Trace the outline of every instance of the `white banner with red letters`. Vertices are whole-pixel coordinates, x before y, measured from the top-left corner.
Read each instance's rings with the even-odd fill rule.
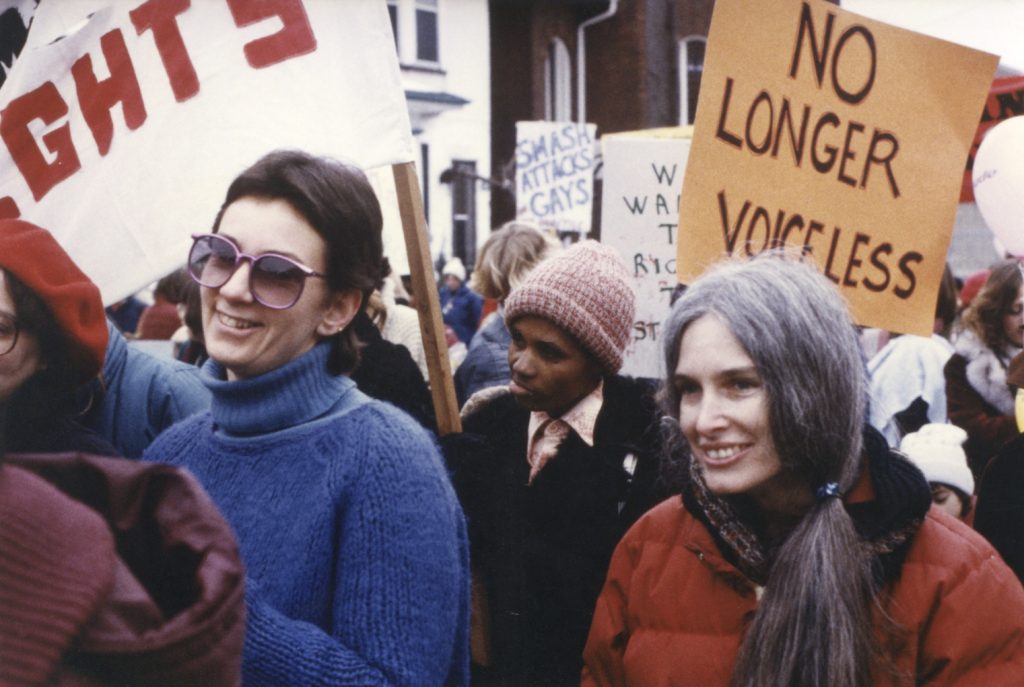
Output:
[[[51,230],[85,272],[100,286],[106,303],[125,296],[183,264],[191,233],[208,230],[231,179],[266,152],[279,148],[299,148],[370,168],[413,160],[413,143],[386,3],[375,0],[81,0],[66,2],[49,0],[38,5],[25,47],[0,90],[0,217],[21,217]]]

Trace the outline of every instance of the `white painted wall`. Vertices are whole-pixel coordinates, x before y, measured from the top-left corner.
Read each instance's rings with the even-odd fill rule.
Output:
[[[429,145],[429,176],[424,180],[422,159],[418,161],[422,181],[429,195],[428,222],[431,234],[431,249],[435,258],[442,253],[447,257],[451,257],[452,209],[452,187],[439,182],[441,172],[451,166],[453,159],[475,161],[478,175],[490,176],[490,70],[489,15],[486,0],[438,0],[439,48],[439,71],[419,69],[415,59],[415,34],[403,34],[398,38],[403,84],[406,90],[448,93],[470,101],[466,105],[440,107],[410,102],[410,113],[416,143]],[[490,190],[478,182],[476,198],[476,231],[478,247],[488,237],[490,229]],[[415,31],[415,0],[399,0],[399,25]]]

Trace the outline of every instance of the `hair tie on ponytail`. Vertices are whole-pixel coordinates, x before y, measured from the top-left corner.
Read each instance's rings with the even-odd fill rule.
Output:
[[[816,489],[816,496],[818,501],[823,501],[829,498],[840,498],[841,496],[838,483],[834,482],[827,482]]]

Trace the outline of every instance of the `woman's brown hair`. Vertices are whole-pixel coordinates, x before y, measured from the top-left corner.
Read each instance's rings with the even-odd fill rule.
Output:
[[[230,185],[213,227],[215,234],[226,208],[240,198],[251,197],[286,201],[322,237],[327,246],[327,284],[333,291],[355,288],[362,293],[361,312],[371,292],[381,282],[385,269],[382,238],[382,214],[378,200],[365,174],[359,169],[329,158],[319,157],[300,151],[282,150],[267,154],[238,176]],[[333,347],[328,364],[331,374],[348,374],[358,365],[361,344],[351,325],[332,337]]]
[[[1008,348],[1003,326],[1003,318],[1015,305],[1022,283],[1020,263],[1015,259],[1007,259],[999,262],[991,268],[991,273],[979,293],[962,315],[961,328],[972,331],[988,348],[997,353],[1002,353]]]

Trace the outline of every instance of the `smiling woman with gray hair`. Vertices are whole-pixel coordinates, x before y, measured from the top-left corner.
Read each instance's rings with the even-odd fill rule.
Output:
[[[772,255],[718,266],[694,282],[676,304],[665,327],[666,409],[676,420],[692,463],[682,494],[659,505],[636,524],[617,547],[585,649],[584,685],[645,685],[688,684],[747,687],[786,685],[848,687],[926,683],[1007,684],[1024,671],[1024,591],[989,545],[960,522],[932,508],[929,486],[915,466],[890,450],[882,437],[864,423],[866,372],[846,305],[833,284],[808,264]]]

